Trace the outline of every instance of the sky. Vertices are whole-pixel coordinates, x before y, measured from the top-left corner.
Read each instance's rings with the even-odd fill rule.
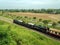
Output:
[[[56,8],[54,9],[59,8],[60,8],[60,0],[0,0],[0,9],[36,9],[47,8],[45,9],[50,8]]]

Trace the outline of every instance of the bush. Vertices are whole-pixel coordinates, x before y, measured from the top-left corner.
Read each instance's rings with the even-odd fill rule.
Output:
[[[60,21],[57,22],[60,24]]]
[[[39,21],[42,21],[42,19],[39,19]]]
[[[48,24],[49,23],[48,20],[43,20],[44,25],[45,24]]]
[[[36,19],[36,17],[33,17],[33,19]]]
[[[10,44],[11,38],[8,33],[9,33],[7,29],[2,29],[4,28],[0,27],[0,45],[9,45]]]
[[[24,18],[28,18],[26,15]]]
[[[11,31],[11,26],[6,27],[8,26],[0,26],[0,45],[15,45],[15,42],[17,44],[18,39],[17,41],[18,38],[17,37],[16,39],[17,35],[15,32]],[[14,38],[13,39],[13,37],[14,37]]]
[[[53,22],[52,25],[54,27],[58,24],[55,22]]]

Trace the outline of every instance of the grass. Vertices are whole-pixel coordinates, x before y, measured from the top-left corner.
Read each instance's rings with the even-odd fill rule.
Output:
[[[34,16],[36,16],[36,15],[39,16],[39,15],[36,14],[35,15],[32,13],[32,14],[31,13],[28,13],[28,14],[27,13],[22,13],[23,15],[20,15],[18,16],[18,15],[14,15],[15,13],[10,14],[10,13],[7,13],[7,14],[4,13],[3,15],[0,15],[0,16],[4,16],[5,17],[13,19],[22,20],[25,21],[26,23],[30,23],[30,22],[37,25],[44,25],[50,27],[50,28],[54,26],[49,26],[49,25],[46,25],[42,22],[44,18],[43,18],[42,21],[39,21],[39,19],[37,18],[36,19],[33,19]],[[52,19],[52,20],[48,20],[47,18],[46,20],[51,21],[49,23],[51,23],[57,20]],[[60,27],[55,27],[55,29],[60,30]],[[59,15],[56,16],[56,15],[54,16],[53,14],[52,16],[57,17],[56,19],[57,19]],[[50,15],[45,15],[45,16],[48,16],[49,17],[49,16],[51,17]],[[44,17],[43,13],[42,15],[40,15],[41,16]],[[29,17],[30,15],[31,14],[31,17]],[[24,15],[27,14],[26,16]],[[25,17],[27,17],[26,19]],[[52,20],[54,20],[54,21],[52,21]],[[17,13],[20,14],[20,13]],[[28,15],[29,14],[29,15]],[[40,18],[41,19],[41,18]]]
[[[14,16],[12,15],[16,16],[20,16],[25,17],[23,16],[32,17],[30,18],[35,17],[38,19],[42,19],[45,20],[46,19],[54,21],[59,21],[60,19],[60,14],[51,14],[39,13],[32,13],[26,12],[28,13],[18,12],[5,12],[4,15],[9,15]],[[0,11],[0,13],[1,13],[1,12]]]
[[[38,32],[33,31],[30,29],[20,26],[14,24],[10,24],[6,22],[0,20],[0,24],[1,22],[0,27],[0,35],[1,33],[0,37],[2,35],[3,37],[3,39],[0,38],[0,44],[3,45],[60,45],[60,42],[47,37],[45,35],[37,33]]]
[[[55,16],[55,14],[51,14],[39,13],[32,13],[26,12],[28,13],[18,12],[14,12],[10,13],[11,12],[7,13],[11,15],[22,16],[32,17],[36,17],[38,20],[40,18],[44,20],[47,19],[49,20],[56,21],[60,20],[60,14],[56,14]]]
[[[58,15],[53,15],[55,14],[51,15],[53,14],[45,14],[33,13],[25,13],[17,12],[9,13],[11,12],[6,12],[2,15],[0,13],[0,16],[2,16],[9,18],[21,20],[25,21],[26,23],[30,23],[30,22],[37,25],[43,25],[47,26],[51,28],[52,27],[58,30],[60,30],[60,27],[55,27],[47,25],[46,25],[42,22],[44,20],[46,20],[51,21],[48,23],[58,22],[60,20],[59,16],[60,17],[59,13]],[[33,17],[36,17],[36,19],[33,19]],[[38,19],[42,19],[42,20],[42,21],[38,21],[40,20]],[[25,18],[26,17],[28,18]]]
[[[27,13],[17,12],[9,13],[11,12],[6,12],[2,15],[1,13],[0,16],[2,16],[13,19],[22,20],[26,22],[27,23],[32,23],[38,25],[46,26],[50,28],[54,28],[55,29],[60,30],[60,27],[55,27],[57,26],[53,27],[52,24],[50,27],[48,24],[44,24],[43,21],[46,20],[51,21],[49,23],[57,22],[56,23],[60,20],[59,16],[60,18],[60,15],[58,14],[56,15],[52,14],[54,15],[50,14],[44,14],[40,13],[42,14],[38,13]],[[33,17],[36,17],[36,19],[33,19]],[[39,21],[39,19],[42,19],[42,21]],[[28,18],[25,18],[26,17]]]

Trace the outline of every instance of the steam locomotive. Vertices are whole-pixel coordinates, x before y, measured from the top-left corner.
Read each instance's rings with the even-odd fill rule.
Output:
[[[21,20],[17,20],[15,19],[14,18],[13,23],[24,26],[28,28],[34,29],[40,32],[42,32],[46,34],[48,34],[57,38],[60,38],[60,32],[54,31],[55,30],[50,30],[50,28],[45,26],[38,25],[38,26],[32,23],[25,23],[25,22]]]

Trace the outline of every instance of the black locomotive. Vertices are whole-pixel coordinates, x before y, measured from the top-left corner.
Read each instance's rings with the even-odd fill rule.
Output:
[[[14,18],[13,23],[24,26],[29,28],[34,29],[38,31],[49,35],[60,39],[60,32],[58,32],[54,30],[55,31],[50,30],[50,28],[48,27],[39,25],[38,27],[37,25],[30,23],[24,23],[26,22],[19,20],[15,20]]]

